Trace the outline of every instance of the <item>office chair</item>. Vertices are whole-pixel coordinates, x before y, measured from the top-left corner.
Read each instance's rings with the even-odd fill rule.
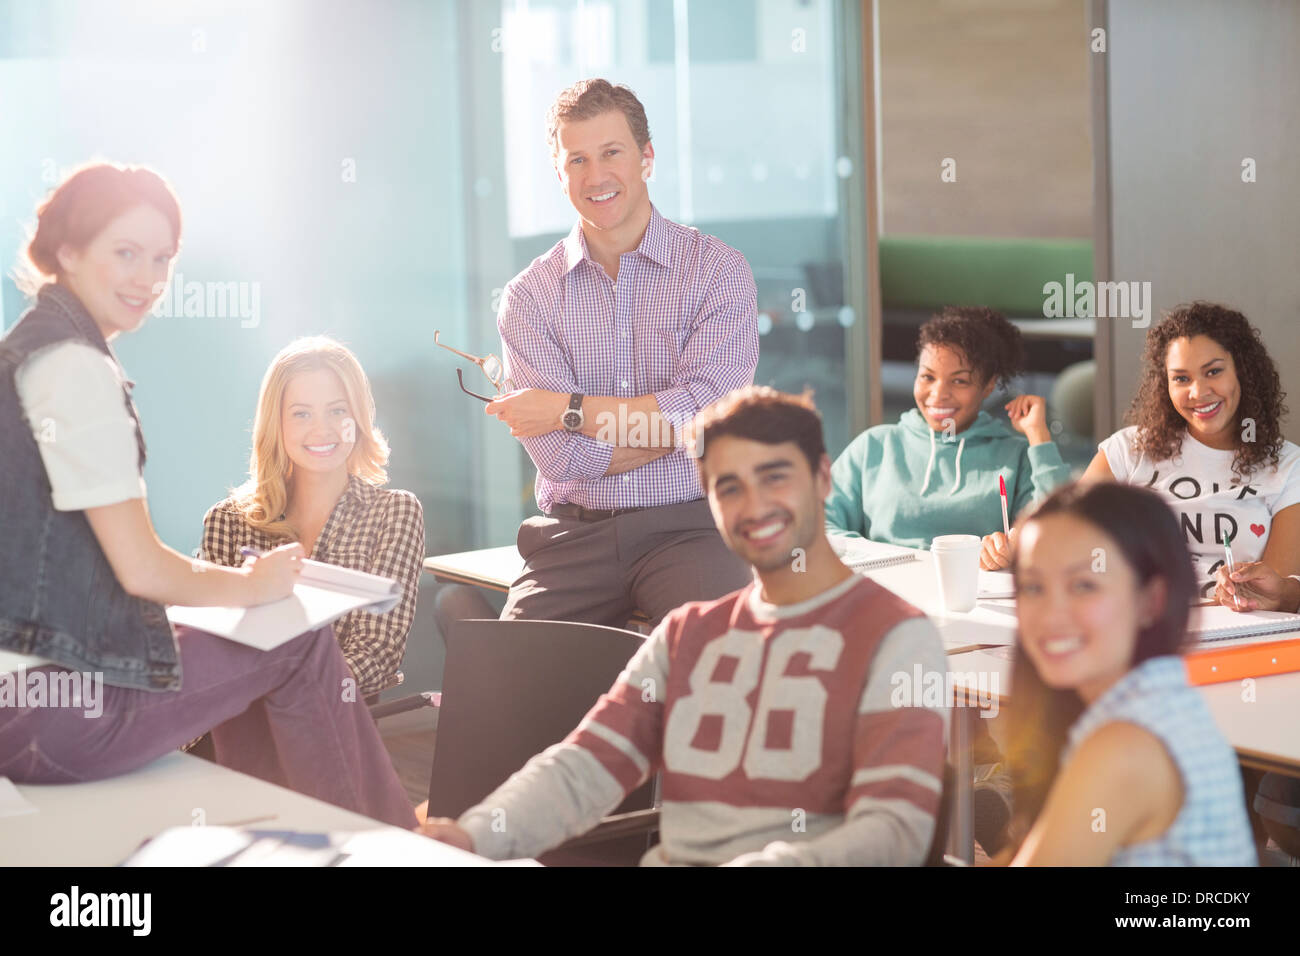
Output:
[[[455,621],[470,618],[490,618],[495,612],[478,588],[466,585],[451,584],[441,586],[435,594],[435,620],[440,634],[446,635]],[[382,693],[404,683],[404,673],[399,670],[387,678],[381,690],[364,698],[374,721],[426,707],[440,707],[441,692],[425,691],[385,701],[380,700]]]
[[[428,817],[456,817],[487,796],[536,754],[567,737],[598,699],[611,686],[645,639],[640,635],[605,626],[567,622],[468,619],[450,622],[444,635],[447,651],[429,794]],[[650,845],[659,825],[651,780],[639,787],[598,827],[539,858],[548,865],[635,865]]]

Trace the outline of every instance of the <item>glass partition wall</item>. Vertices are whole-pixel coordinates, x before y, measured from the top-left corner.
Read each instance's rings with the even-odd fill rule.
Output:
[[[857,4],[816,0],[504,0],[500,3],[464,2],[459,6],[464,94],[462,149],[469,228],[470,340],[481,351],[496,347],[495,313],[502,285],[569,231],[576,217],[558,185],[545,136],[544,114],[556,93],[579,78],[599,75],[631,86],[645,106],[657,157],[649,191],[662,214],[717,236],[744,253],[753,271],[758,291],[760,352],[756,381],[790,392],[813,388],[833,454],[867,423],[866,383],[865,223],[862,136],[860,21]],[[517,445],[489,422],[482,428],[476,480],[493,486],[491,512],[482,514],[481,543],[504,543],[531,504],[532,469]]]

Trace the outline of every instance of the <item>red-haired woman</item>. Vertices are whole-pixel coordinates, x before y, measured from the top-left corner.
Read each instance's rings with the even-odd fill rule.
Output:
[[[0,523],[7,541],[0,551],[0,668],[11,678],[65,686],[105,685],[92,713],[82,701],[44,701],[0,708],[0,774],[24,783],[91,781],[135,769],[212,727],[217,761],[396,825],[413,827],[415,817],[364,703],[346,701],[338,690],[349,673],[330,628],[311,631],[267,653],[188,628],[170,628],[163,604],[250,606],[287,596],[299,571],[302,548],[296,544],[277,549],[239,569],[200,563],[163,545],[152,529],[142,476],[146,449],[127,379],[109,344],[117,335],[135,331],[163,290],[180,244],[180,208],[167,182],[149,169],[95,163],[74,173],[37,209],[38,225],[26,253],[35,304],[0,341]]]

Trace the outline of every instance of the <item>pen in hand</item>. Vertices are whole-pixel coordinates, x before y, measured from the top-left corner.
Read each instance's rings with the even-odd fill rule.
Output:
[[[1226,561],[1229,573],[1229,578],[1235,571],[1235,567],[1230,545],[1231,541],[1231,534],[1225,538],[1224,544]],[[1234,583],[1233,590],[1233,597],[1235,610],[1240,611],[1240,606]]]
[[[1007,492],[1004,477],[999,474],[999,492],[1002,514],[1004,533],[1009,540],[1009,527],[1007,497]]]

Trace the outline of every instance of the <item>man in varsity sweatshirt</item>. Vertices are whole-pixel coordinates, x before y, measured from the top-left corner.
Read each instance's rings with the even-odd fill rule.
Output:
[[[916,865],[923,862],[933,836],[945,755],[946,712],[941,701],[923,701],[918,676],[945,673],[945,653],[935,628],[920,611],[839,561],[824,534],[823,503],[830,490],[830,463],[812,402],[761,387],[735,391],[696,418],[697,463],[715,521],[728,546],[755,569],[755,581],[715,601],[689,603],[667,614],[611,688],[566,739],[537,756],[459,820],[430,820],[422,829],[428,835],[495,859],[536,856],[591,828],[654,772],[662,772],[661,843],[646,853],[643,865]]]

